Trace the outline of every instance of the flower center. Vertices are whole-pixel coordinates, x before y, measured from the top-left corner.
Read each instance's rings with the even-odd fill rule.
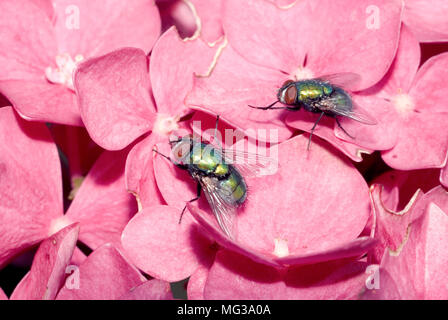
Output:
[[[76,55],[74,61],[69,53],[64,53],[56,56],[55,60],[56,64],[56,68],[50,66],[45,69],[45,75],[49,82],[56,84],[60,84],[64,85],[70,89],[74,91],[73,81],[72,76],[77,66],[84,58],[81,54]]]
[[[49,230],[48,235],[49,237],[54,234],[73,223],[66,215],[63,215],[51,221]]]
[[[178,122],[180,117],[176,116],[175,117],[164,114],[158,114],[157,117],[156,121],[153,128],[153,132],[154,132],[160,135],[167,136],[173,131],[179,129]]]
[[[304,67],[300,67],[291,73],[291,77],[296,81],[304,79],[309,79],[314,78],[314,74],[311,69]]]
[[[279,238],[275,238],[277,239],[274,239],[274,255],[281,258],[289,255],[289,252],[287,240]]]
[[[415,104],[411,96],[407,94],[403,93],[398,93],[398,94],[394,96],[393,101],[395,108],[401,115],[406,116],[415,109]]]

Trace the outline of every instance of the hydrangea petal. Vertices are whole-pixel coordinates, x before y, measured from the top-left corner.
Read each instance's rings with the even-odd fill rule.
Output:
[[[158,188],[161,194],[168,205],[181,209],[185,207],[186,203],[197,196],[196,184],[193,179],[186,170],[183,170],[177,167],[169,160],[157,154],[153,158],[154,172]],[[166,156],[170,156],[171,153],[169,144],[165,142],[157,144],[157,150]]]
[[[170,284],[164,281],[155,279],[144,282],[143,284],[142,284],[133,288],[128,292],[120,297],[119,300],[171,300],[173,299],[171,291]]]
[[[121,253],[110,244],[106,244],[91,253],[84,263],[79,266],[79,289],[62,288],[57,296],[57,300],[115,300],[127,293],[133,288],[141,284],[146,281],[142,274],[132,265],[128,263]]]
[[[148,54],[159,35],[161,25],[159,13],[154,1],[148,0],[133,0],[126,2],[118,0],[111,0],[104,2],[81,0],[53,0],[56,15],[55,30],[60,52],[65,52],[76,55],[81,53],[85,57],[90,57],[102,55],[121,47],[133,47],[140,48]]]
[[[39,79],[42,75],[44,70],[56,54],[56,46],[55,37],[50,19],[46,12],[46,7],[44,2],[31,1],[25,0],[6,0],[0,2],[0,45],[3,49],[0,54],[1,80],[10,79],[35,80]],[[39,27],[34,28],[30,28],[31,25]]]
[[[82,126],[82,121],[80,117],[76,100],[76,96],[66,87],[59,85],[55,85],[43,80],[8,80],[0,81],[0,90],[11,102],[19,114],[24,118],[28,120],[66,124],[67,125]]]
[[[448,11],[448,3],[442,0],[438,0],[430,2],[423,0],[405,0],[405,8],[403,16],[403,21],[416,35],[421,42],[433,42],[448,41],[448,24],[446,18],[446,14]]]
[[[397,254],[390,253],[386,252],[382,262],[382,267],[388,271],[396,283],[400,295],[405,299],[446,299],[448,295],[446,284],[447,278],[446,265],[448,257],[446,253],[446,242],[445,238],[448,231],[448,215],[435,204],[429,204],[425,213],[410,226],[409,236],[401,251]]]
[[[396,56],[387,74],[374,86],[362,92],[364,94],[369,95],[374,94],[379,97],[392,99],[397,93],[406,93],[410,90],[415,79],[421,58],[421,52],[419,43],[407,26],[402,25],[400,35],[400,40]]]
[[[172,282],[183,280],[192,274],[196,269],[201,259],[202,246],[200,241],[196,241],[198,237],[198,233],[190,215],[186,211],[179,224],[179,219],[182,211],[174,207],[158,205],[146,208],[139,212],[128,224],[124,230],[122,236],[122,243],[127,255],[138,268],[156,278]]]
[[[0,138],[2,149],[0,153],[0,196],[2,200],[0,206],[0,225],[2,229],[0,233],[0,266],[18,253],[40,241],[48,236],[50,220],[60,216],[62,212],[62,187],[61,170],[56,147],[51,138],[50,134],[44,124],[26,122],[15,115],[11,107],[0,108]]]
[[[201,38],[205,40],[208,43],[214,43],[223,36],[222,17],[223,7],[224,1],[220,0],[211,1],[203,0],[191,0],[200,19],[201,23],[201,28],[200,32]]]
[[[289,270],[283,274],[274,268],[254,263],[246,258],[228,251],[223,250],[218,252],[216,259],[209,273],[204,291],[205,299],[212,299],[270,300],[311,299],[357,299],[357,292],[367,278],[364,272],[366,264],[362,262],[343,263],[339,262],[308,266]]]
[[[65,278],[67,265],[69,264],[77,241],[80,226],[76,223],[69,226],[63,229],[42,242],[37,251],[34,258],[31,270],[16,288],[11,296],[11,300],[53,300],[62,286]]]
[[[127,154],[127,150],[116,152],[105,151],[96,162],[84,180],[76,195],[75,199],[71,204],[66,216],[75,221],[77,221],[81,223],[80,240],[94,250],[105,243],[111,243],[117,246],[120,244],[121,233],[128,222],[137,210],[137,206],[134,197],[126,191],[125,186],[124,168]]]
[[[219,116],[223,120],[243,131],[248,135],[255,138],[274,142],[283,141],[291,136],[291,131],[283,124],[286,113],[273,110],[256,110],[247,105],[260,106],[265,106],[276,100],[276,92],[286,76],[278,71],[256,66],[249,63],[234,51],[228,43],[219,56],[212,72],[209,77],[195,77],[193,90],[188,96],[186,102],[189,107]],[[266,133],[264,138],[260,133]]]
[[[289,73],[303,64],[306,55],[309,43],[316,35],[312,34],[313,17],[310,3],[306,1],[300,1],[287,10],[280,9],[273,2],[250,0],[245,4],[245,9],[241,11],[241,3],[236,0],[229,0],[224,3],[224,12],[223,23],[225,33],[234,49],[246,59],[256,64]]]
[[[1,288],[0,289],[0,300],[8,300],[8,298]]]
[[[403,170],[412,170],[434,168],[441,168],[445,163],[446,155],[448,151],[448,131],[445,129],[448,122],[448,113],[419,113],[418,116],[413,116],[402,124],[397,143],[393,149],[382,152],[382,157],[385,162],[394,169]]]
[[[142,50],[133,48],[123,48],[96,59],[91,59],[79,65],[74,77],[74,81],[78,99],[81,116],[92,139],[105,149],[112,150],[122,149],[142,134],[150,130],[155,119],[154,107],[150,95],[150,81],[148,71],[148,63],[146,55]]]
[[[126,162],[125,176],[126,182],[126,189],[134,195],[143,208],[155,204],[164,204],[163,199],[157,187],[154,174],[153,157],[153,147],[159,140],[159,136],[155,134],[150,134],[150,135],[135,145],[131,150],[128,155]]]
[[[180,38],[175,28],[172,27],[162,35],[155,46],[151,56],[150,73],[152,89],[157,106],[158,112],[173,115],[182,116],[189,110],[183,103],[188,92],[192,90],[194,73],[204,75],[212,62],[216,49],[208,47],[201,39],[190,39],[184,40]],[[170,69],[170,73],[165,71]],[[182,59],[178,58],[182,55]]]
[[[189,300],[204,300],[204,289],[209,270],[210,267],[200,266],[190,277],[188,281],[187,290],[187,295]]]

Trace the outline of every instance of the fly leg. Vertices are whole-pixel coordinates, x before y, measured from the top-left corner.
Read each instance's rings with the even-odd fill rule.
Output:
[[[219,115],[217,115],[215,126],[214,136],[213,139],[213,143],[216,143],[220,148],[221,150],[222,148],[221,141],[218,141],[217,138],[218,129]]]
[[[324,114],[324,112],[322,112],[315,123],[314,124],[312,128],[311,129],[308,143],[307,148],[308,152],[310,150],[310,146],[313,133],[317,125],[323,116]]]
[[[348,136],[353,139],[355,139],[355,137],[349,134],[341,125],[338,119],[338,118],[335,117],[336,122],[340,129]]]
[[[197,197],[194,198],[188,201],[185,205],[180,216],[179,220],[179,224],[180,224],[184,213],[187,207],[187,204],[196,201],[200,198],[201,192],[201,187],[200,183],[197,183]]]

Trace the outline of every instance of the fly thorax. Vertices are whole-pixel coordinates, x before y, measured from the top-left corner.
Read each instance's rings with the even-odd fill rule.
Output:
[[[403,93],[398,93],[393,97],[392,101],[396,110],[402,117],[407,118],[415,109],[415,103],[413,99],[409,94]]]
[[[74,60],[71,55],[67,53],[56,55],[55,59],[55,63],[56,67],[50,66],[45,69],[45,75],[48,81],[55,84],[61,84],[74,91],[73,79],[73,75],[76,68],[79,63],[84,60],[83,55],[79,54],[74,57]]]

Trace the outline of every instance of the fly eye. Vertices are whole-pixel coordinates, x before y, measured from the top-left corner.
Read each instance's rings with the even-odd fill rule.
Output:
[[[297,94],[297,90],[295,86],[290,86],[286,91],[284,96],[284,100],[286,104],[293,104],[296,102]]]
[[[287,80],[282,84],[282,88],[287,86],[293,83],[295,81],[291,80]]]

